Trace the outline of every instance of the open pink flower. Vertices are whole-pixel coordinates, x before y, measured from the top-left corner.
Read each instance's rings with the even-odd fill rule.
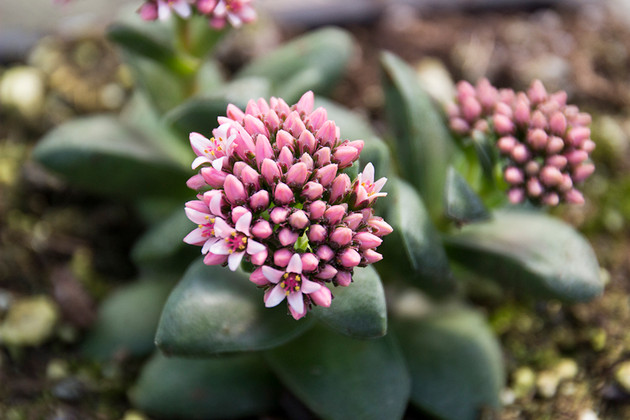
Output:
[[[371,204],[376,198],[386,196],[386,192],[380,192],[387,180],[384,176],[374,183],[374,167],[370,161],[365,167],[362,173],[359,173],[356,182],[354,190],[356,195],[355,206],[360,207]]]
[[[266,247],[260,243],[252,239],[250,229],[252,218],[251,212],[247,211],[239,217],[233,228],[222,219],[218,218],[215,219],[214,228],[215,235],[221,239],[211,246],[209,251],[216,255],[228,255],[228,266],[233,272],[237,269],[246,253],[250,255],[267,252]]]
[[[266,295],[264,299],[266,307],[272,307],[276,306],[286,298],[292,314],[295,319],[299,319],[305,315],[308,309],[304,302],[304,295],[318,291],[323,285],[309,280],[302,274],[303,266],[302,261],[299,254],[293,254],[287,266],[285,271],[278,270],[268,266],[262,266],[262,272],[265,278],[271,283],[276,285]]]
[[[197,157],[192,163],[192,169],[195,169],[204,163],[211,163],[216,170],[221,170],[229,147],[236,136],[235,132],[230,134],[231,124],[226,123],[213,130],[213,137],[209,139],[202,135],[196,132],[190,133],[190,143]]]
[[[168,20],[172,14],[171,10],[183,18],[187,18],[191,15],[192,11],[190,3],[186,0],[157,0],[158,18],[160,20]]]
[[[251,5],[251,0],[220,0],[216,1],[198,0],[198,9],[204,14],[208,15],[212,26],[216,28],[222,28],[227,21],[233,26],[237,28],[243,24],[251,22],[255,20],[257,16],[255,9]]]
[[[211,213],[203,201],[192,201],[186,204],[186,214],[189,219],[199,226],[191,232],[184,238],[184,242],[189,244],[202,246],[202,254],[207,254],[212,246],[220,240],[215,235],[214,226],[217,220],[221,220]]]

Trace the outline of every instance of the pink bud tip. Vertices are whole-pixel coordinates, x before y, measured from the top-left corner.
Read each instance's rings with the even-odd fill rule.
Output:
[[[548,135],[544,130],[540,129],[534,129],[528,131],[527,136],[527,140],[533,149],[538,150],[543,150],[547,146],[548,140]]]
[[[308,122],[312,130],[315,131],[319,130],[323,124],[327,121],[327,111],[322,107],[318,107],[308,118]]]
[[[282,248],[274,253],[273,260],[274,258],[274,264],[278,266],[279,267],[286,267],[288,264],[291,258],[294,254],[292,251],[286,248]]]
[[[319,258],[324,261],[329,261],[334,257],[335,253],[330,247],[326,245],[323,245],[318,248],[317,247],[316,253]]]
[[[309,223],[309,219],[305,212],[301,210],[298,210],[292,214],[289,218],[289,222],[292,227],[296,229],[304,229]]]
[[[352,281],[352,275],[350,272],[346,271],[339,271],[335,279],[336,284],[343,287],[346,287],[350,285]]]
[[[517,141],[514,137],[510,136],[506,136],[500,138],[497,143],[497,146],[501,152],[501,153],[506,154],[510,154],[516,145]]]
[[[535,161],[529,161],[525,166],[525,173],[526,173],[528,177],[532,177],[538,175],[540,168],[541,167],[539,163]]]
[[[379,253],[372,249],[367,249],[363,252],[363,256],[367,264],[372,264],[377,262],[383,259],[383,255]]]
[[[556,167],[550,166],[546,166],[541,169],[540,174],[540,179],[545,186],[549,187],[553,187],[559,185],[563,181],[563,177],[561,172]]]
[[[244,185],[251,186],[255,189],[260,189],[260,174],[256,170],[246,164],[242,169],[239,176]]]
[[[511,153],[513,159],[518,163],[523,163],[529,159],[530,155],[529,151],[527,149],[525,145],[518,143],[513,149]]]
[[[258,266],[264,265],[266,261],[268,254],[268,249],[264,249],[264,250],[250,256],[250,261],[253,265]]]
[[[223,186],[226,179],[226,173],[222,171],[217,170],[213,167],[203,167],[200,172],[205,181],[210,187],[215,188],[220,188]]]
[[[273,230],[269,222],[265,220],[260,220],[253,226],[251,231],[253,235],[257,238],[261,239],[265,239],[269,237],[273,232]]]
[[[561,152],[564,148],[565,145],[563,139],[557,136],[550,136],[547,144],[546,149],[547,153],[551,154],[555,154]]]
[[[315,150],[317,143],[317,141],[311,132],[307,130],[303,130],[299,136],[297,142],[301,154],[302,153],[307,153],[312,154]]]
[[[287,173],[286,178],[287,184],[291,186],[298,187],[302,187],[305,183],[308,177],[308,170],[306,164],[302,162],[299,162],[290,167]]]
[[[269,193],[265,190],[261,190],[251,196],[249,202],[252,209],[256,211],[260,211],[265,209],[269,206],[270,200]]]
[[[361,232],[354,235],[354,240],[358,242],[360,249],[376,248],[381,245],[382,239],[375,235],[371,233],[367,232]]]
[[[332,300],[332,294],[330,290],[326,287],[322,285],[318,290],[314,292],[309,294],[310,297],[315,304],[322,307],[330,307]]]
[[[289,210],[287,208],[281,207],[276,207],[271,210],[270,214],[270,218],[274,224],[281,224],[285,222],[289,214]]]
[[[583,163],[573,170],[573,180],[576,182],[582,182],[592,174],[595,170],[595,166],[591,163]]]
[[[541,111],[537,110],[532,113],[531,120],[531,126],[535,128],[546,129],[548,123],[547,119]]]
[[[333,267],[332,265],[328,264],[326,264],[320,271],[316,276],[318,278],[324,280],[329,280],[333,278],[337,275],[338,270]]]
[[[462,106],[462,113],[464,117],[470,124],[480,117],[482,110],[480,103],[473,97],[467,97],[463,99]]]
[[[361,256],[354,248],[348,248],[341,252],[338,258],[342,266],[349,268],[355,267],[360,264],[361,260]]]
[[[242,123],[245,116],[245,113],[239,109],[239,108],[232,104],[229,104],[227,108],[227,116],[231,119],[240,123]]]
[[[514,185],[521,184],[524,180],[524,176],[523,171],[518,168],[513,166],[505,168],[504,177],[506,181],[510,184]]]
[[[346,207],[342,205],[335,205],[327,209],[324,214],[324,218],[332,225],[338,224],[343,218],[346,214]]]
[[[309,181],[304,187],[302,191],[302,196],[303,196],[310,200],[315,200],[320,199],[322,195],[324,190],[323,186],[317,182]]]
[[[310,272],[314,271],[318,268],[319,260],[319,259],[315,254],[311,253],[305,253],[300,256],[302,263],[302,270],[305,272]]]
[[[221,255],[213,254],[212,252],[208,252],[205,256],[203,262],[207,265],[219,265],[224,264],[227,260],[227,255]]]
[[[278,235],[278,239],[282,246],[286,246],[293,245],[297,240],[299,236],[296,232],[294,232],[289,228],[285,228],[281,229]]]
[[[584,197],[581,192],[575,189],[572,189],[565,194],[565,199],[568,203],[575,204],[584,204]]]
[[[281,205],[285,205],[294,202],[294,195],[292,190],[284,183],[281,182],[277,184],[274,193],[274,199],[275,203]]]
[[[346,227],[338,227],[332,232],[330,236],[330,240],[338,246],[340,247],[351,243],[353,236],[353,231]]]
[[[511,120],[507,116],[500,114],[495,114],[493,117],[493,122],[495,131],[500,135],[507,135],[512,133],[514,129],[514,125]]]
[[[530,87],[527,93],[529,98],[532,103],[536,104],[544,102],[547,98],[547,92],[540,80],[535,80]]]
[[[351,180],[347,174],[341,174],[335,178],[332,185],[329,202],[334,203],[340,200],[343,200],[346,195],[350,192],[351,184]]]
[[[261,167],[261,172],[263,176],[267,183],[271,185],[276,183],[280,178],[282,174],[276,163],[268,158],[263,160]]]
[[[293,149],[294,147],[295,142],[294,138],[291,134],[284,130],[279,130],[276,136],[276,145],[278,149],[282,149],[284,147],[288,147],[289,149]]]
[[[268,284],[269,284],[269,282],[262,272],[262,267],[259,267],[251,273],[249,279],[250,281],[258,286],[264,286]]]
[[[539,181],[539,180],[535,178],[531,178],[527,183],[527,191],[529,196],[533,197],[537,197],[541,195],[542,194],[544,190],[542,185]]]
[[[357,231],[360,225],[363,221],[363,215],[360,213],[355,212],[350,214],[343,219],[343,221],[347,226],[349,228],[353,230],[353,231]]]
[[[545,194],[542,200],[542,202],[546,205],[550,206],[554,206],[558,205],[560,200],[558,194],[554,192],[550,192],[550,193]]]
[[[328,119],[316,133],[316,138],[320,141],[323,146],[327,146],[331,147],[335,145],[338,139],[337,128],[334,122]]]
[[[244,203],[247,198],[247,193],[243,184],[233,175],[229,174],[226,178],[223,186],[227,200],[233,204],[240,204]]]
[[[393,232],[393,228],[386,222],[382,218],[378,217],[371,217],[368,221],[368,225],[374,229],[374,234],[380,237],[385,236]]]
[[[451,118],[450,121],[450,127],[452,131],[458,134],[463,135],[467,133],[470,129],[470,126],[464,119],[456,117],[457,118]]]
[[[525,193],[523,189],[521,188],[513,188],[508,191],[508,198],[511,203],[516,204],[523,202],[525,198]]]
[[[560,111],[556,111],[551,117],[549,122],[551,131],[556,134],[560,136],[564,134],[566,130],[567,126],[567,121],[565,116]]]
[[[308,232],[308,236],[309,240],[315,243],[319,243],[324,241],[325,240],[327,236],[327,232],[326,228],[320,225],[313,225],[309,228]]]
[[[333,180],[337,176],[338,164],[329,164],[319,169],[318,168],[315,174],[317,179],[322,186],[327,187]]]
[[[575,127],[571,128],[567,135],[567,139],[573,146],[578,147],[582,144],[583,141],[589,138],[591,133],[589,127],[582,127],[578,126],[580,127]]]
[[[203,176],[199,174],[196,174],[191,177],[186,183],[187,187],[194,190],[199,190],[203,188],[207,185]]]
[[[308,91],[303,95],[298,102],[295,107],[298,112],[305,115],[311,113],[314,105],[314,95],[312,91]]]
[[[323,217],[327,208],[326,202],[319,200],[315,201],[309,205],[308,209],[310,213],[310,216],[312,220],[317,220]]]
[[[327,165],[331,163],[331,149],[328,147],[321,147],[314,155],[314,159],[317,166],[320,167]]]

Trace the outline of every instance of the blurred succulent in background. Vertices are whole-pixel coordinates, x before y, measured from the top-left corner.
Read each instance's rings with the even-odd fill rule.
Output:
[[[579,111],[577,107],[566,103],[567,95],[563,90],[549,95],[540,81],[534,81],[528,91],[516,93],[510,89],[497,90],[485,79],[481,79],[475,87],[464,81],[458,83],[456,102],[449,104],[447,111],[450,118],[450,127],[456,133],[465,137],[485,136],[496,145],[502,161],[503,177],[509,188],[508,196],[511,203],[520,203],[528,199],[532,203],[554,206],[562,202],[582,204],[585,198],[575,186],[593,174],[594,166],[588,159],[596,144],[590,139],[590,115]]]
[[[465,285],[472,274],[530,297],[582,302],[602,293],[598,262],[587,240],[565,223],[525,206],[505,206],[508,197],[515,203],[519,191],[537,204],[577,200],[564,175],[577,183],[591,170],[587,155],[592,149],[586,119],[559,94],[547,95],[537,82],[527,95],[495,90],[486,82],[459,85],[458,105],[450,109],[451,122],[428,97],[411,67],[389,52],[381,56],[387,128],[384,143],[365,119],[323,97],[338,82],[353,54],[353,40],[342,30],[326,28],[306,35],[244,66],[226,81],[210,53],[219,39],[207,24],[208,18],[194,14],[172,26],[158,20],[148,29],[142,22],[114,24],[109,31],[138,82],[133,96],[120,116],[102,115],[67,122],[46,135],[35,150],[34,158],[75,186],[133,203],[149,228],[132,250],[141,278],[104,301],[98,323],[85,340],[84,353],[105,361],[122,352],[144,357],[157,346],[168,358],[157,352],[144,367],[130,397],[136,407],[155,417],[227,418],[256,415],[276,410],[284,386],[320,418],[402,418],[409,402],[438,419],[474,419],[482,408],[497,408],[504,379],[500,347],[484,319],[468,302]],[[536,178],[544,191],[532,195],[528,185]],[[523,182],[514,182],[511,167],[523,172]],[[524,148],[528,159],[513,158],[516,147]],[[507,150],[500,138],[513,138],[513,149]],[[188,187],[198,191],[197,199],[183,204],[191,195]],[[563,140],[563,149],[553,149],[554,137]],[[286,298],[292,317],[288,317],[280,303]],[[557,168],[561,177],[548,173],[547,166]],[[557,167],[560,156],[567,159],[566,166]],[[532,161],[541,167],[527,172]],[[262,295],[251,283],[266,289]]]

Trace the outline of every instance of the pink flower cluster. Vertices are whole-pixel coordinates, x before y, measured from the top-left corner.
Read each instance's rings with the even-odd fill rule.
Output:
[[[289,310],[295,319],[302,318],[313,304],[326,307],[331,304],[332,294],[326,285],[347,286],[351,283],[354,268],[379,261],[383,257],[375,250],[393,229],[381,218],[374,215],[372,207],[375,199],[386,194],[380,191],[387,179],[374,180],[374,168],[369,162],[354,181],[343,170],[352,166],[359,157],[364,145],[362,140],[341,140],[339,128],[327,116],[325,108],[314,109],[313,92],[307,92],[292,108],[280,98],[250,100],[244,112],[232,104],[227,107],[227,117],[218,117],[219,127],[213,130],[213,137],[209,139],[197,133],[191,133],[190,142],[197,156],[192,166],[201,170],[187,182],[190,188],[200,191],[197,199],[186,204],[186,212],[190,220],[199,225],[183,241],[200,246],[207,265],[226,264],[235,271],[244,259],[255,268],[249,280],[265,289],[264,300],[267,307],[275,306],[287,297]]]
[[[169,19],[173,11],[184,19],[190,17],[194,11],[201,15],[207,17],[212,27],[219,29],[224,27],[227,21],[234,27],[240,27],[242,24],[251,22],[255,20],[257,16],[255,10],[251,4],[254,0],[146,0],[139,10],[142,19],[149,21],[158,20],[165,20]]]
[[[577,107],[566,103],[567,95],[563,90],[549,95],[540,81],[534,81],[527,92],[515,92],[508,89],[497,90],[485,79],[481,79],[475,87],[465,81],[458,83],[456,102],[447,107],[451,129],[459,135],[472,137],[482,135],[493,137],[500,154],[504,159],[504,178],[509,187],[508,198],[513,203],[520,203],[527,199],[533,203],[554,206],[562,202],[580,204],[584,202],[583,194],[574,186],[592,174],[595,169],[588,156],[596,147],[590,136],[591,115],[579,111]]]

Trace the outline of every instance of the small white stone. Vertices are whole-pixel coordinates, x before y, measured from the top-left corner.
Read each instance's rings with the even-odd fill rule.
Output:
[[[586,410],[581,411],[578,418],[580,420],[599,420],[598,416],[593,410],[589,409],[584,409]]]

